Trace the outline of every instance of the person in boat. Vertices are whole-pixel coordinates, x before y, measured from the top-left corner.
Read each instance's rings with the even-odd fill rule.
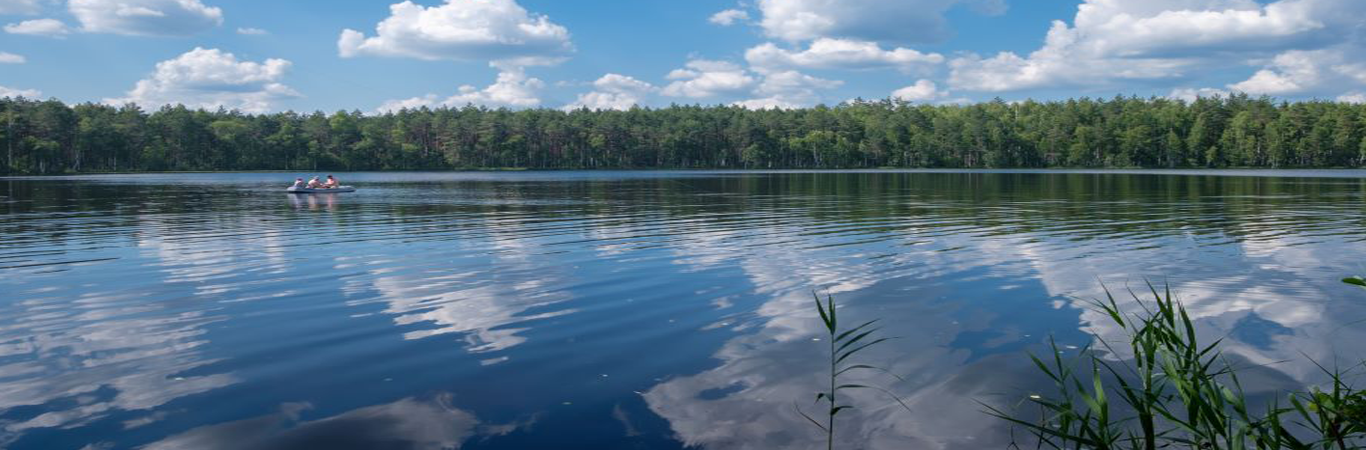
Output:
[[[322,183],[320,182],[318,177],[315,176],[308,182],[306,187],[312,189],[317,189],[322,187]]]
[[[305,183],[303,179],[301,178],[296,178],[296,179],[292,186],[291,187],[296,189],[305,187]]]
[[[328,175],[326,182],[323,184],[323,188],[328,189],[332,189],[340,187],[339,183],[332,175]]]

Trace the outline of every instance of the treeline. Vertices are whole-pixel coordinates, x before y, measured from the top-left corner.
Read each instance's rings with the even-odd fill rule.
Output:
[[[507,110],[476,107],[405,110],[378,116],[359,112],[247,114],[228,110],[206,111],[171,105],[149,113],[134,105],[66,104],[56,100],[0,99],[0,174],[27,174],[135,171],[227,170],[431,170],[481,168],[578,169],[683,168],[821,168],[932,167],[955,168],[1142,167],[1160,168],[1223,167],[1361,167],[1366,161],[1366,105],[1318,101],[1293,103],[1237,95],[1186,102],[1162,98],[1124,97],[1043,102],[991,102],[969,105],[914,105],[885,99],[790,110],[751,110],[730,106],[678,106],[612,111]]]

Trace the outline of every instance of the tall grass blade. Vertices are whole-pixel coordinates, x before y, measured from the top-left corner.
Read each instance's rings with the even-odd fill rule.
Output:
[[[824,301],[813,291],[817,312],[827,333],[829,349],[825,356],[829,363],[828,390],[816,393],[814,402],[819,403],[823,400],[828,403],[824,425],[794,406],[798,413],[825,433],[827,449],[833,449],[836,429],[835,418],[842,411],[854,408],[854,405],[840,404],[839,391],[858,389],[872,389],[888,394],[904,409],[910,410],[903,400],[887,389],[875,386],[857,383],[841,383],[840,378],[852,371],[859,370],[879,371],[893,376],[898,380],[904,381],[904,379],[882,368],[866,364],[854,363],[843,365],[845,361],[861,351],[893,338],[874,338],[880,327],[871,327],[879,320],[871,320],[847,330],[842,330],[839,325],[837,305],[832,295],[827,295]]]
[[[1366,447],[1366,393],[1346,384],[1347,373],[1318,366],[1332,381],[1331,386],[1287,396],[1289,407],[1274,401],[1261,415],[1250,410],[1236,367],[1220,353],[1225,341],[1199,342],[1196,322],[1168,285],[1161,289],[1148,282],[1147,300],[1128,290],[1142,312],[1132,316],[1124,314],[1108,287],[1104,299],[1089,302],[1127,335],[1130,354],[1120,361],[1107,361],[1088,348],[1066,360],[1051,336],[1047,342],[1055,355],[1048,360],[1029,354],[1033,366],[1052,381],[1058,392],[1050,396],[1031,395],[1027,402],[1041,408],[1037,424],[981,402],[986,413],[1029,431],[1036,448],[1079,449],[1141,449],[1178,448],[1238,450],[1263,449],[1343,450]],[[1109,342],[1098,336],[1092,336],[1109,355],[1120,355]],[[1344,278],[1345,283],[1366,287],[1366,278]],[[1089,363],[1089,379],[1077,372],[1077,365]],[[1111,398],[1123,403],[1111,405]]]

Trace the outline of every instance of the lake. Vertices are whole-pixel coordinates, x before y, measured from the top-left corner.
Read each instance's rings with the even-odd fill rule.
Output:
[[[1119,332],[1085,303],[1112,289],[1128,311],[1138,308],[1125,291],[1168,283],[1187,305],[1206,339],[1225,338],[1225,352],[1248,366],[1242,382],[1257,393],[1323,381],[1306,357],[1349,365],[1366,357],[1366,292],[1337,281],[1366,271],[1366,171],[1059,172],[1039,171],[872,171],[868,172],[639,172],[337,173],[357,193],[293,195],[282,192],[293,173],[162,174],[0,179],[0,447],[15,449],[412,448],[416,449],[653,448],[771,449],[823,447],[823,435],[798,415],[822,386],[826,345],[811,293],[834,295],[845,323],[880,318],[891,341],[859,356],[904,378],[861,374],[904,398],[910,412],[876,392],[856,392],[837,426],[846,448],[1005,448],[1011,430],[977,404],[1010,405],[1042,385],[1026,355],[1046,350],[1050,336],[1072,351]]]

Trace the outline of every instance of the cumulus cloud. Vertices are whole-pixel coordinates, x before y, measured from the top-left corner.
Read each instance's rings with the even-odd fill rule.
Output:
[[[609,73],[596,80],[593,84],[594,90],[588,93],[580,94],[574,102],[564,107],[567,111],[583,108],[594,110],[625,110],[637,105],[641,105],[647,95],[658,89],[649,83],[627,76],[613,73]]]
[[[462,107],[471,104],[492,107],[527,108],[539,106],[541,102],[538,96],[539,91],[545,87],[545,83],[540,79],[529,77],[522,70],[513,69],[501,71],[493,84],[482,89],[471,85],[464,85],[458,88],[458,93],[443,100],[435,94],[405,99],[385,101],[377,110],[382,113],[414,108],[442,106],[453,107]]]
[[[745,11],[737,9],[727,9],[714,14],[709,18],[709,22],[715,24],[723,26],[729,26],[741,22],[745,22],[750,19],[749,14]]]
[[[1274,57],[1271,62],[1246,80],[1229,85],[1231,89],[1256,94],[1279,95],[1328,95],[1340,93],[1342,89],[1366,88],[1366,63],[1359,62],[1366,53],[1366,47],[1358,43],[1316,50],[1293,50],[1282,53]]]
[[[182,104],[188,107],[212,109],[221,107],[256,113],[275,110],[275,102],[300,96],[296,91],[281,82],[291,63],[282,59],[269,59],[261,63],[239,60],[235,55],[216,49],[196,48],[173,59],[157,63],[155,72],[148,78],[139,81],[126,97],[106,99],[106,103],[114,104],[135,103],[145,106],[157,106],[171,104]]]
[[[667,76],[672,82],[663,88],[662,93],[667,96],[697,98],[704,98],[745,92],[754,87],[758,80],[739,65],[724,61],[696,59],[686,63],[684,68],[672,71]]]
[[[0,14],[37,14],[40,10],[38,0],[0,0]]]
[[[1344,0],[1282,0],[1265,5],[1249,0],[1156,0],[1141,2],[1110,0],[1088,0],[1080,6],[1072,24],[1056,20],[1046,35],[1044,46],[1024,57],[1011,52],[1003,52],[988,58],[969,54],[951,62],[950,84],[957,89],[995,92],[1062,86],[1102,86],[1118,81],[1181,79],[1203,69],[1220,68],[1299,47],[1323,47],[1355,25],[1341,18],[1344,14],[1366,12],[1366,4]]]
[[[266,35],[270,33],[263,29],[247,27],[240,27],[237,29],[237,33],[243,35]]]
[[[1004,3],[999,0],[802,0],[759,0],[757,7],[763,15],[759,23],[767,36],[794,42],[829,37],[904,43],[940,41],[950,34],[943,13],[955,4],[964,3],[981,12],[999,13],[1004,11]]]
[[[146,36],[180,36],[191,35],[221,25],[223,21],[223,14],[220,8],[207,6],[199,0],[69,0],[68,10],[80,22],[82,31],[91,32]]]
[[[0,52],[0,64],[22,64],[28,62],[24,56],[7,52]]]
[[[1309,52],[1292,52],[1277,56],[1271,68],[1259,70],[1251,78],[1232,85],[1233,87],[1251,92],[1271,94],[1284,94],[1301,92],[1310,84],[1317,84],[1322,75],[1319,70],[1319,66],[1309,59]]]
[[[59,37],[67,35],[70,31],[66,24],[56,19],[37,19],[8,24],[4,26],[4,32],[12,34],[19,34],[41,36]]]
[[[1360,91],[1354,91],[1339,96],[1335,99],[1340,102],[1353,103],[1363,104],[1361,103],[1366,103],[1366,92]]]
[[[1114,0],[1091,0],[1079,8],[1074,27],[1060,31],[1071,35],[1073,44],[1093,54],[1114,54],[1120,56],[1189,55],[1210,50],[1227,50],[1277,48],[1287,45],[1290,41],[1312,37],[1314,31],[1325,29],[1325,24],[1312,16],[1308,1],[1282,1],[1263,6],[1244,0],[1194,2],[1196,6],[1204,2],[1206,9],[1173,9],[1185,6],[1192,6],[1192,2],[1121,2]]]
[[[491,106],[522,107],[534,107],[539,105],[538,91],[544,88],[544,83],[540,79],[528,77],[523,71],[508,70],[499,73],[495,83],[481,90],[469,85],[461,86],[457,94],[447,99],[445,103],[452,106],[461,106],[467,104]]]
[[[1200,98],[1227,97],[1230,95],[1230,91],[1214,88],[1177,88],[1167,95],[1167,98],[1192,102]]]
[[[789,109],[810,106],[820,101],[819,90],[836,88],[844,82],[819,78],[789,70],[790,71],[774,72],[765,74],[763,80],[754,92],[757,98],[739,101],[736,105],[752,109],[762,109],[774,108]]]
[[[908,102],[928,102],[942,99],[948,96],[949,92],[939,90],[936,84],[930,80],[924,79],[920,79],[915,84],[898,89],[891,94],[892,98],[902,100]]]
[[[942,63],[945,59],[942,55],[935,53],[923,53],[911,49],[899,47],[884,51],[876,42],[842,39],[820,38],[811,43],[807,49],[798,51],[784,49],[773,43],[766,43],[746,50],[745,57],[751,66],[761,69],[781,67],[793,67],[815,69],[830,69],[834,68],[861,69],[894,67],[906,72],[925,68]]]
[[[697,98],[730,97],[749,98],[732,103],[747,108],[793,108],[811,105],[820,101],[819,90],[839,87],[844,82],[814,77],[794,70],[781,70],[773,68],[757,68],[753,71],[731,62],[714,60],[694,59],[685,64],[684,68],[673,70],[667,76],[672,82],[659,90],[665,96]]]
[[[427,7],[408,1],[390,6],[391,15],[379,23],[374,37],[367,37],[364,33],[349,29],[343,31],[338,42],[339,53],[343,57],[370,56],[403,57],[427,60],[494,61],[510,66],[545,65],[562,61],[573,49],[568,29],[551,22],[547,16],[530,14],[513,0],[447,0],[444,5]]]
[[[733,105],[742,107],[748,109],[791,109],[800,107],[795,104],[791,103],[772,97],[751,99],[734,102]]]
[[[24,97],[27,98],[38,98],[42,96],[41,91],[29,89],[18,89],[0,86],[0,98]]]
[[[404,99],[388,100],[381,104],[376,110],[379,113],[391,113],[400,111],[406,109],[416,109],[424,107],[432,107],[440,105],[441,99],[435,94],[428,94],[424,96]]]

